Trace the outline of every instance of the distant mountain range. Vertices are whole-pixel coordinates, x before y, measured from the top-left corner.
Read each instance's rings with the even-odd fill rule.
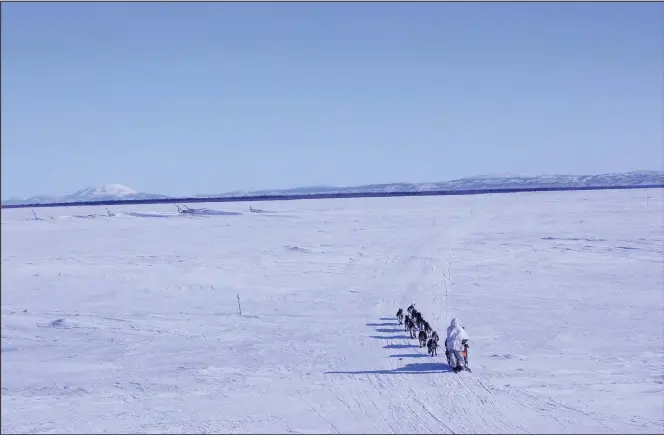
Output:
[[[211,195],[198,195],[194,197],[218,197],[280,195],[297,195],[321,193],[345,193],[394,192],[452,191],[469,190],[525,188],[560,187],[596,187],[655,185],[664,185],[664,171],[634,171],[625,173],[615,173],[595,175],[546,175],[532,176],[506,175],[486,175],[441,182],[423,183],[397,183],[375,184],[348,187],[320,186],[303,187],[288,189],[248,191],[236,191]]]
[[[315,186],[286,189],[248,191],[236,191],[217,194],[206,194],[192,195],[191,198],[204,198],[279,195],[300,195],[324,193],[414,192],[499,189],[542,188],[559,187],[563,188],[586,187],[604,187],[664,185],[664,171],[635,171],[624,173],[614,173],[595,175],[544,175],[534,176],[504,175],[490,175],[471,177],[442,182],[424,183],[398,183],[376,184],[349,187]],[[176,198],[165,195],[139,192],[120,184],[110,184],[94,188],[86,188],[62,197],[50,196],[38,196],[27,198],[13,198],[2,201],[2,205],[6,205],[71,202],[127,200],[162,199]]]

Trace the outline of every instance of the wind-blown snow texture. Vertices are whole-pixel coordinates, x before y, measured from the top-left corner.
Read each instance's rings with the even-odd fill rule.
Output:
[[[264,203],[257,206],[272,213],[249,213],[242,204],[209,205],[207,209],[241,214],[178,215],[170,205],[119,206],[106,215],[100,207],[39,209],[39,221],[26,209],[2,211],[2,432],[43,433],[83,432],[424,433],[611,433],[660,433],[664,432],[663,265],[663,190],[537,193],[456,197],[385,198]],[[396,325],[395,312],[413,302],[441,335],[455,315],[471,334],[470,364],[474,373],[449,373],[443,353],[432,359]],[[243,316],[238,315],[236,293],[240,293]]]

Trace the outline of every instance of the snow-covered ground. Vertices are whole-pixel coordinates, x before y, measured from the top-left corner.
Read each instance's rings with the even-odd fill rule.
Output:
[[[29,209],[2,211],[2,432],[248,433],[611,433],[662,433],[664,429],[664,229],[664,190],[536,193],[447,197],[347,199],[251,203],[265,213],[248,213],[249,203],[205,204],[203,215],[178,215],[174,205],[116,206],[107,217],[104,207],[36,209],[37,221]],[[443,355],[431,358],[395,324],[395,312],[413,302],[441,336],[454,315],[471,335],[470,364],[474,373],[450,373]],[[237,294],[241,297],[242,315],[238,314]]]

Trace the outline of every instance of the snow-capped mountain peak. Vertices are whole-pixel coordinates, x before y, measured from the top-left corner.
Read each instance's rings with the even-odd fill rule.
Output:
[[[115,183],[117,184],[108,184],[96,187],[89,187],[78,191],[72,194],[60,198],[60,202],[73,202],[96,201],[131,200],[168,198],[168,196],[139,192],[124,185]]]
[[[61,197],[47,195],[30,197],[22,200],[18,199],[3,201],[3,205],[20,204],[55,203],[70,203],[94,201],[136,200],[153,199],[164,199],[170,197],[163,195],[139,192],[124,185],[115,183],[117,184],[107,184],[95,187],[88,187],[67,195]]]
[[[85,198],[114,197],[120,198],[137,194],[138,192],[122,184],[107,184],[102,186],[85,188],[67,196],[70,198]]]

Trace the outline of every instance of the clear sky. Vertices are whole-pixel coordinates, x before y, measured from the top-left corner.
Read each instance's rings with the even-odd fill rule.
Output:
[[[69,193],[87,186],[120,183],[139,191],[174,195],[223,192],[239,189],[280,188],[314,185],[349,185],[402,181],[439,181],[480,174],[600,173],[664,167],[664,3],[78,3],[66,3],[2,3],[2,197]]]

